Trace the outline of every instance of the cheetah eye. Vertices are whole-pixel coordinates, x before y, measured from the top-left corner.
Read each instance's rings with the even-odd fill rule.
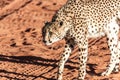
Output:
[[[60,26],[64,25],[63,24],[62,20],[60,23]]]

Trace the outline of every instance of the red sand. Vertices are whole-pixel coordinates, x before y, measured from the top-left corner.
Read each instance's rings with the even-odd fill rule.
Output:
[[[64,4],[65,4],[66,0],[22,0],[24,1],[18,0],[0,0],[0,80],[55,80],[58,67],[57,67],[60,57],[61,54],[63,50],[64,40],[58,42],[53,44],[52,46],[45,46],[43,42],[42,41],[42,36],[41,31],[45,21],[50,21],[55,12]],[[109,62],[110,55],[109,52],[107,45],[106,39],[104,36],[103,38],[93,39],[89,39],[89,55],[87,65],[87,74],[85,80],[120,80],[120,72],[118,73],[112,73],[110,76],[106,77],[99,76],[99,74],[105,70],[107,65]],[[63,80],[73,80],[77,78],[78,72],[78,62],[77,55],[78,51],[76,46],[74,51],[73,51],[71,56],[68,61],[65,65]]]

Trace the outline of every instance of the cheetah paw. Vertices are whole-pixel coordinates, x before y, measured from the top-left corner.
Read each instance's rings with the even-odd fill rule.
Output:
[[[119,69],[114,69],[114,70],[112,71],[116,73],[120,71]]]
[[[109,76],[111,74],[107,72],[109,71],[106,71],[102,73],[101,76]]]

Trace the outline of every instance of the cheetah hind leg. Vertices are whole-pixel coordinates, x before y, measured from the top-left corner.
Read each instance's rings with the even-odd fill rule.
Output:
[[[119,53],[118,52],[118,36],[119,28],[118,24],[114,21],[112,22],[111,22],[109,26],[107,35],[108,39],[108,44],[110,51],[111,55],[110,60],[110,62],[108,66],[106,71],[101,74],[103,76],[107,76],[112,73],[112,72],[115,68],[115,66],[117,70],[117,66],[115,65],[117,65],[119,60],[118,57]]]
[[[118,43],[118,53],[117,60],[118,60],[114,69],[113,72],[119,72],[119,68],[120,60],[120,40]]]

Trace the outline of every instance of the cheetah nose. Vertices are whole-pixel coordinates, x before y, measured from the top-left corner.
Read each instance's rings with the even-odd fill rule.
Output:
[[[47,43],[45,42],[47,41],[43,40],[44,43]]]

